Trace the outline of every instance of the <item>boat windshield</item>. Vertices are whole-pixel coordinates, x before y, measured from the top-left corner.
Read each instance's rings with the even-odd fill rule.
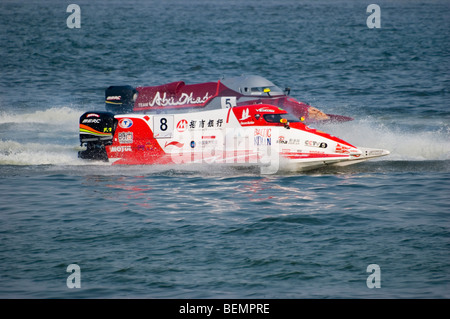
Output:
[[[289,113],[285,113],[287,114],[264,114],[263,116],[266,121],[270,123],[281,123],[281,119],[285,119],[289,122],[291,123],[296,122],[300,122],[300,120],[296,118],[296,117]]]
[[[284,94],[282,90],[277,86],[264,86],[260,87],[251,87],[250,92],[253,95],[260,95],[270,93],[268,94],[278,95],[282,95]]]

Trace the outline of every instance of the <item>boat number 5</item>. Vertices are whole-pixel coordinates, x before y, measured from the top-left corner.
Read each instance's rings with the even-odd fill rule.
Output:
[[[157,114],[154,118],[153,124],[154,130],[154,138],[170,138],[172,137],[174,125],[173,124],[173,115],[164,115],[158,116]]]
[[[231,108],[236,106],[236,97],[221,97],[221,107],[224,108]]]

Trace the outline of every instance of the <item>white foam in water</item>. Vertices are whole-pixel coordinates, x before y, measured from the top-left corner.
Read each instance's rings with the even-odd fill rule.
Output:
[[[78,121],[82,112],[68,107],[55,107],[45,110],[24,114],[0,113],[0,129],[2,124],[30,124],[20,126],[20,131],[5,130],[0,141],[0,165],[84,165],[88,162],[78,159],[77,153],[79,149],[78,138]],[[339,137],[356,146],[387,149],[391,152],[390,156],[374,160],[409,160],[413,161],[428,160],[450,160],[450,130],[448,125],[438,124],[427,126],[414,130],[413,128],[416,123],[409,123],[414,126],[398,125],[395,121],[387,124],[368,119],[363,119],[340,124],[326,125],[317,128]],[[88,165],[95,164],[89,161]]]
[[[323,130],[341,138],[356,146],[365,147],[386,149],[390,151],[390,155],[379,160],[409,160],[413,161],[430,160],[450,160],[450,127],[434,125],[436,126],[421,129],[407,128],[402,125],[396,125],[395,123],[383,124],[377,122],[369,119],[363,119],[334,125],[330,127],[324,127]]]
[[[52,144],[30,143],[21,143],[13,141],[0,141],[0,165],[44,165],[48,164],[57,165],[83,165],[83,161],[77,158],[77,152],[74,146]]]
[[[2,133],[0,144],[0,165],[44,165],[48,164],[57,165],[61,164],[68,165],[82,165],[84,162],[77,158],[78,126],[78,122],[82,111],[77,110],[67,107],[54,107],[45,110],[22,114],[18,113],[4,112],[0,112],[0,130],[2,125],[17,124],[17,129],[14,130],[7,126]],[[73,141],[73,144],[68,145],[67,140]]]
[[[32,113],[18,114],[13,114],[6,112],[0,112],[0,124],[11,123],[15,123],[19,124],[26,123],[36,123],[57,124],[69,124],[78,123],[79,118],[83,112],[78,110],[73,109],[65,106],[66,107],[54,107],[46,110],[40,111],[36,111]]]

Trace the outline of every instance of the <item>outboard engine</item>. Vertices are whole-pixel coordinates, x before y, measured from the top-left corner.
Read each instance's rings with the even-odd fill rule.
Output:
[[[105,145],[111,145],[113,141],[114,132],[117,126],[117,121],[112,113],[108,112],[85,112],[80,118],[80,140],[81,146],[86,146],[86,150],[78,152],[78,157],[84,159],[108,161]]]
[[[138,93],[136,89],[129,85],[127,86],[112,86],[108,87],[105,91],[105,105],[106,111],[112,112],[116,114],[119,113],[129,113],[133,111],[134,104],[136,100]]]

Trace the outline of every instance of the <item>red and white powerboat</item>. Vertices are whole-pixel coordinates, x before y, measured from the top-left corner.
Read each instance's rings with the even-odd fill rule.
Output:
[[[307,124],[315,122],[334,121],[338,122],[351,121],[351,117],[341,115],[327,114],[305,103],[299,101],[289,95],[289,87],[283,90],[270,81],[260,76],[250,75],[227,78],[214,82],[209,82],[194,84],[187,84],[183,81],[179,81],[156,86],[144,86],[134,88],[130,86],[112,86],[106,89],[105,94],[106,110],[113,113],[137,113],[161,111],[184,112],[192,109],[207,110],[257,104],[269,104],[283,108]]]
[[[85,149],[79,152],[79,158],[107,161],[115,165],[122,164],[133,165],[198,164],[207,165],[256,166],[261,168],[262,173],[274,173],[280,171],[298,171],[330,165],[343,166],[357,163],[389,154],[388,150],[357,147],[339,138],[307,126],[296,117],[280,107],[268,104],[251,104],[242,106],[224,107],[219,105],[214,109],[206,109],[200,108],[196,110],[159,113],[136,113],[114,114],[110,112],[86,112],[80,118],[80,140]]]

